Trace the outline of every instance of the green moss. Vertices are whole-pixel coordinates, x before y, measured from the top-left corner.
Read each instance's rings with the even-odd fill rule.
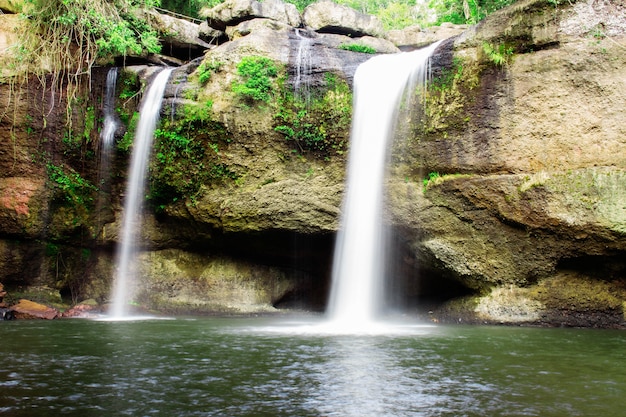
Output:
[[[150,165],[150,188],[149,199],[157,210],[162,209],[168,204],[180,200],[195,200],[203,188],[213,183],[236,180],[239,175],[232,170],[223,157],[220,148],[227,145],[230,141],[229,133],[222,123],[212,120],[211,101],[203,104],[186,105],[177,110],[175,118],[162,120],[159,128],[155,132],[155,156]]]
[[[422,117],[414,128],[416,137],[427,138],[431,135],[438,138],[447,137],[449,130],[461,130],[470,122],[471,118],[469,107],[472,102],[473,92],[480,83],[481,66],[475,62],[465,61],[459,58],[454,58],[450,67],[442,70],[439,76],[432,79],[425,91],[419,91],[415,94],[421,94],[423,98]]]
[[[323,157],[328,157],[334,154],[343,154],[345,150],[345,142],[349,135],[352,107],[352,94],[347,83],[331,73],[327,73],[325,79],[325,85],[312,93],[309,97],[301,97],[296,95],[290,90],[283,87],[283,91],[278,101],[278,110],[275,116],[275,131],[284,135],[286,140],[295,145],[297,153],[312,152]]]
[[[438,172],[431,172],[422,180],[423,186],[424,191],[430,187],[436,185],[443,183],[444,181],[462,178],[469,178],[472,176],[469,174],[462,174],[458,173],[452,174],[441,174]]]
[[[617,310],[621,311],[626,300],[626,289],[623,283],[606,281],[570,274],[563,274],[556,277],[542,281],[529,289],[529,295],[545,304],[547,308],[559,310],[569,310],[581,312],[588,311]]]

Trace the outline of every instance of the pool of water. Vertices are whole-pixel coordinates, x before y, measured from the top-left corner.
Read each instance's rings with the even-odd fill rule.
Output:
[[[0,415],[19,416],[437,416],[623,416],[626,403],[626,331],[455,326],[423,326],[411,323],[370,332],[332,332],[315,323],[283,318],[178,318],[117,322],[72,319],[52,321],[17,321],[0,323],[3,356],[0,368]]]

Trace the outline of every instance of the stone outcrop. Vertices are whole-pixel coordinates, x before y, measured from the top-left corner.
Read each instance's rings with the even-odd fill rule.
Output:
[[[408,50],[423,47],[438,41],[458,36],[468,29],[468,25],[456,25],[449,23],[444,23],[440,26],[434,26],[426,28],[422,28],[418,26],[413,26],[398,30],[391,30],[387,33],[386,38],[402,50]]]
[[[14,305],[10,308],[16,319],[42,319],[51,320],[57,318],[59,314],[58,310],[29,300],[21,299]]]
[[[358,12],[346,6],[336,4],[330,0],[321,0],[307,6],[303,13],[303,23],[307,29],[323,33],[334,33],[357,37],[366,36],[381,37],[385,34],[382,24],[376,17]]]
[[[201,13],[207,20],[209,26],[218,30],[225,31],[228,26],[235,26],[242,22],[258,18],[263,18],[273,20],[292,27],[299,27],[301,24],[301,17],[295,5],[277,0],[268,0],[261,2],[254,0],[227,0],[212,8],[204,8]]]

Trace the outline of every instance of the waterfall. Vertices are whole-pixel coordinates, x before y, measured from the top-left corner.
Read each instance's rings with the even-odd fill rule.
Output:
[[[377,56],[358,66],[354,79],[354,106],[348,163],[346,191],[343,202],[341,223],[336,244],[332,275],[332,285],[327,314],[333,324],[353,329],[367,326],[376,321],[383,311],[386,242],[383,224],[383,184],[386,171],[387,149],[394,132],[400,103],[405,91],[412,93],[417,83],[426,83],[429,58],[438,44],[434,44],[427,48],[412,52]]]
[[[111,67],[107,74],[103,107],[103,112],[104,116],[103,127],[100,136],[100,156],[99,181],[99,185],[101,189],[107,189],[106,185],[110,172],[109,173],[112,146],[114,142],[114,136],[118,126],[118,120],[115,110],[116,90],[118,71],[118,67]]]
[[[126,195],[124,205],[122,227],[120,233],[120,240],[116,256],[116,271],[113,288],[111,316],[118,318],[126,316],[128,303],[132,300],[136,262],[136,251],[137,237],[141,229],[141,218],[145,189],[145,181],[152,144],[154,131],[159,118],[164,91],[171,73],[172,69],[163,69],[155,78],[148,88],[142,101],[139,118],[133,148],[130,170],[126,187]]]
[[[297,97],[308,103],[310,92],[310,77],[312,70],[312,47],[313,39],[306,36],[301,33],[301,29],[296,29],[295,32],[298,39],[298,47],[295,64],[296,72],[294,83],[294,90]]]
[[[103,107],[104,118],[104,122],[100,137],[101,139],[103,148],[110,148],[113,142],[115,132],[118,126],[115,110],[116,88],[118,73],[118,67],[111,67],[107,74],[106,85],[106,89]]]

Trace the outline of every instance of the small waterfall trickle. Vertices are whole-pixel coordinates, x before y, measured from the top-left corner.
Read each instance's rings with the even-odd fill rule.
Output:
[[[163,96],[172,70],[167,68],[159,72],[148,88],[142,101],[139,120],[133,145],[132,157],[125,196],[122,226],[120,233],[120,240],[116,256],[116,272],[113,286],[111,316],[115,318],[122,318],[128,315],[128,303],[132,301],[135,277],[137,237],[141,229],[141,223],[146,177],[149,159],[151,152],[154,132],[159,118]]]
[[[100,135],[100,156],[99,181],[99,185],[101,189],[106,189],[105,185],[109,177],[110,165],[111,156],[115,133],[118,127],[118,120],[115,110],[116,90],[118,74],[118,67],[111,67],[107,73],[105,94],[103,106],[103,111],[104,117],[103,126]]]
[[[303,34],[301,29],[296,29],[295,32],[298,39],[298,46],[295,65],[296,73],[294,83],[294,89],[296,97],[308,103],[310,95],[310,84],[312,69],[312,47],[313,39]]]
[[[412,93],[417,83],[426,83],[429,58],[439,43],[427,48],[409,53],[375,56],[358,67],[354,79],[354,107],[348,165],[346,191],[344,198],[340,230],[337,238],[332,275],[332,285],[327,314],[332,324],[338,327],[353,330],[359,328],[365,329],[378,319],[383,309],[385,268],[386,233],[383,224],[383,184],[385,176],[389,143],[394,133],[401,100],[406,90]]]

